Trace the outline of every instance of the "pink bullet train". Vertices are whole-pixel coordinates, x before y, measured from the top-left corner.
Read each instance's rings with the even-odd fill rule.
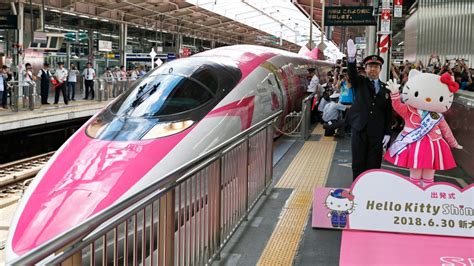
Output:
[[[132,88],[123,94],[92,118],[59,149],[37,176],[26,191],[13,219],[6,250],[8,261],[51,239],[91,216],[141,190],[149,184],[192,159],[282,109],[282,117],[295,110],[301,109],[301,101],[305,94],[307,69],[313,67],[327,71],[332,66],[328,63],[316,61],[281,50],[259,46],[239,45],[219,48],[170,62],[151,72],[135,83]]]

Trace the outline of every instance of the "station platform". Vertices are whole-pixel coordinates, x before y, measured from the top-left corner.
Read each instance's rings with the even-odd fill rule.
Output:
[[[14,112],[8,109],[0,109],[0,132],[24,128],[46,124],[64,121],[79,118],[83,118],[92,116],[108,104],[110,101],[102,101],[100,102],[92,100],[82,100],[72,101],[66,106],[61,98],[61,102],[58,104],[43,105],[39,108],[32,111],[28,110],[21,110],[17,112]]]
[[[317,229],[311,228],[313,190],[315,186],[324,187],[349,188],[352,182],[350,137],[341,138],[323,137],[323,128],[319,124],[313,131],[310,139],[304,142],[300,140],[293,141],[283,138],[276,140],[274,154],[274,178],[272,186],[249,216],[248,221],[243,223],[223,251],[220,259],[212,265],[363,265],[347,263],[348,257],[341,258],[341,242],[345,233],[350,237],[348,233],[337,230]],[[437,171],[435,178],[436,182],[447,182],[463,187],[474,182],[462,169],[458,168],[448,171]],[[408,170],[395,167],[384,161],[382,168],[403,174],[408,176]],[[367,233],[375,237],[384,237],[383,233]],[[420,236],[424,241],[428,242],[432,241],[429,236]]]
[[[346,188],[350,187],[352,182],[350,137],[338,138],[323,136],[323,130],[321,125],[315,126],[309,139],[306,141],[282,136],[274,142],[273,166],[273,181],[265,196],[260,200],[250,214],[248,220],[242,223],[223,250],[219,259],[211,265],[363,265],[346,263],[351,260],[347,255],[353,252],[347,252],[347,246],[342,245],[343,239],[348,239],[352,236],[355,240],[357,232],[343,232],[338,230],[316,229],[311,228],[313,193],[314,187],[331,187]],[[20,196],[0,201],[0,247],[4,244],[8,232],[9,224]],[[474,182],[462,169],[458,168],[448,171],[437,171],[434,181],[450,183],[460,187],[464,187]],[[383,168],[408,176],[408,170],[395,167],[385,162]],[[92,109],[93,105],[85,103],[77,103],[74,108],[88,107]],[[428,236],[417,236],[417,242],[421,238],[428,243],[434,241]],[[384,233],[371,233],[374,239],[384,237]],[[4,258],[3,250],[0,248],[0,266]],[[59,106],[58,109],[65,111],[73,106]],[[347,256],[341,258],[341,252],[345,247]],[[362,245],[371,245],[369,240]]]

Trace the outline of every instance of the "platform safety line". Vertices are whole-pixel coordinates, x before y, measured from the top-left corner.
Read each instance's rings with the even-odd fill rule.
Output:
[[[312,133],[314,135],[319,135],[323,136],[324,134],[324,130],[322,126],[322,124],[318,123],[318,124],[314,129]]]
[[[324,136],[324,130],[322,124],[318,124],[314,129],[312,133],[312,135],[320,135],[321,137],[320,141],[335,141],[335,138],[332,136]]]
[[[278,188],[289,188],[294,190],[283,209],[278,222],[257,264],[258,265],[292,265],[295,256],[305,227],[307,222],[310,209],[312,205],[312,195],[314,187],[319,186],[324,186],[334,154],[336,145],[335,141],[312,142],[308,141],[304,145],[275,187]]]

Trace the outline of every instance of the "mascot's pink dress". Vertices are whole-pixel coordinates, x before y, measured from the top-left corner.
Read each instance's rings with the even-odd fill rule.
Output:
[[[456,147],[458,144],[444,118],[442,118],[440,122],[430,130],[430,132],[417,141],[409,144],[401,151],[392,158],[388,151],[383,158],[393,164],[401,167],[410,168],[418,168],[440,170],[445,170],[457,167],[451,151],[451,147]],[[420,126],[423,113],[420,114],[416,108],[405,105],[400,100],[400,93],[391,94],[393,108],[405,121],[405,126],[401,134],[405,134]]]

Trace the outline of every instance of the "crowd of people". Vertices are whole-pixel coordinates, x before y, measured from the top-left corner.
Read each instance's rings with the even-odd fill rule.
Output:
[[[313,121],[322,121],[325,131],[325,136],[330,136],[343,137],[347,134],[350,135],[350,127],[348,127],[344,120],[348,109],[353,101],[353,93],[352,86],[348,78],[347,65],[347,59],[343,58],[342,60],[337,60],[336,64],[331,71],[325,73],[327,77],[327,82],[322,84],[315,84],[319,83],[319,79],[312,68],[308,70],[311,80],[308,87],[308,92],[317,92],[317,96],[316,98],[317,104],[313,108]]]
[[[394,64],[391,65],[391,78],[397,80],[399,84],[405,84],[408,79],[408,74],[411,69],[416,69],[421,72],[426,73],[431,73],[439,75],[449,72],[455,79],[455,80],[459,85],[461,90],[474,91],[474,86],[473,82],[474,78],[474,68],[469,68],[464,59],[454,59],[450,60],[448,59],[443,63],[440,59],[438,55],[432,54],[426,66],[420,61],[413,63],[406,61],[398,66]]]
[[[65,67],[63,62],[58,62],[56,68],[51,68],[49,63],[45,62],[40,70],[35,73],[30,63],[26,63],[21,74],[23,83],[22,86],[36,85],[37,81],[40,88],[37,88],[37,93],[41,96],[41,105],[49,105],[48,99],[50,90],[54,91],[54,104],[58,104],[62,93],[64,104],[68,105],[70,101],[76,101],[76,85],[81,78],[84,84],[85,95],[84,100],[94,100],[95,96],[94,89],[95,81],[98,77],[96,71],[92,66],[92,63],[87,63],[85,68],[80,72],[75,64],[70,64],[69,68]],[[112,84],[118,81],[136,80],[145,75],[147,70],[144,66],[138,65],[127,69],[123,66],[112,68],[107,67],[102,76],[107,83],[107,90],[111,91]],[[10,81],[14,81],[16,76],[7,66],[3,65],[0,70],[0,104],[2,109],[8,109],[8,99],[11,94],[11,85]]]
[[[353,179],[366,170],[380,168],[384,149],[388,149],[393,133],[405,130],[404,119],[396,112],[392,110],[392,101],[398,101],[395,96],[400,95],[410,76],[426,73],[440,75],[432,80],[448,85],[451,92],[455,92],[454,85],[461,90],[473,91],[474,70],[468,67],[466,60],[460,59],[447,60],[443,63],[437,55],[432,55],[426,66],[420,61],[413,63],[406,61],[398,65],[391,64],[389,80],[391,81],[386,84],[378,79],[385,60],[379,56],[373,55],[364,58],[361,64],[357,64],[355,57],[355,45],[348,42],[348,56],[338,61],[329,72],[319,74],[324,75],[325,83],[319,82],[320,78],[313,69],[308,69],[309,93],[316,93],[312,114],[316,120],[322,124],[325,131],[325,136],[343,137],[347,135],[351,135],[352,161]],[[434,181],[432,175],[427,174],[423,179],[423,184],[429,184]],[[452,140],[451,146],[457,149],[462,149],[461,145],[455,145]],[[420,184],[420,177],[414,176],[414,180]],[[433,169],[442,169],[436,166],[432,166]],[[430,98],[426,98],[427,102],[431,102]],[[353,50],[349,53],[349,46]],[[400,104],[405,104],[402,100]]]
[[[313,114],[314,120],[319,121],[324,125],[326,136],[330,136],[343,137],[350,134],[350,126],[345,121],[347,111],[353,102],[353,92],[352,85],[349,79],[347,69],[347,59],[345,56],[342,60],[337,60],[336,65],[332,67],[332,70],[326,73],[327,79],[326,83],[320,84],[314,69],[308,69],[308,79],[309,81],[308,92],[312,92],[317,91],[318,104],[313,109]],[[460,90],[474,91],[474,69],[468,67],[464,59],[446,60],[443,65],[438,55],[432,55],[426,66],[420,61],[413,63],[406,61],[399,65],[391,63],[390,79],[396,80],[398,84],[404,85],[408,79],[408,74],[410,70],[415,69],[424,73],[431,73],[439,75],[449,72],[460,86]],[[401,127],[401,119],[395,115],[392,120],[392,127],[395,129]],[[362,63],[356,66],[358,75],[366,76],[365,68]]]

